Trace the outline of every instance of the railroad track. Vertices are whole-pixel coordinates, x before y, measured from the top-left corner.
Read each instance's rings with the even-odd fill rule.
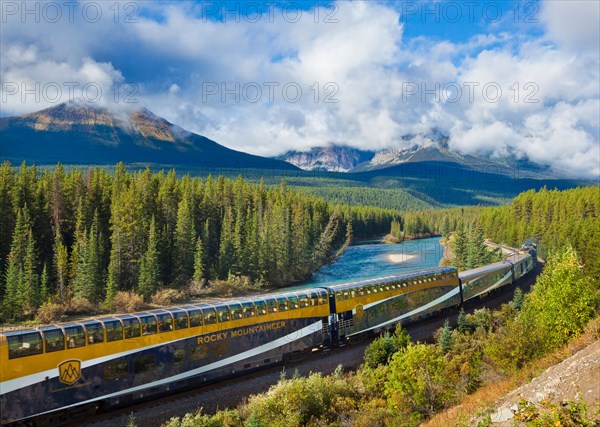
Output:
[[[86,422],[78,422],[76,426],[97,427],[126,426],[132,416],[138,427],[152,427],[161,425],[173,417],[196,411],[200,408],[206,413],[212,413],[220,409],[232,408],[243,402],[250,395],[266,391],[280,379],[283,370],[289,378],[297,370],[300,375],[306,375],[311,372],[318,366],[318,371],[325,374],[332,373],[340,363],[348,370],[356,369],[361,362],[366,348],[372,340],[363,340],[338,349],[334,349],[326,353],[315,353],[308,355],[305,360],[293,363],[284,363],[234,378],[156,399],[107,412],[98,414]],[[465,307],[466,313],[485,307],[493,309],[511,300],[516,286],[527,292],[542,268],[539,263],[533,273],[521,278],[515,284],[501,288],[484,299],[474,301]],[[406,328],[413,341],[431,341],[434,332],[441,327],[446,319],[455,325],[459,309],[453,308],[439,316],[421,321]]]

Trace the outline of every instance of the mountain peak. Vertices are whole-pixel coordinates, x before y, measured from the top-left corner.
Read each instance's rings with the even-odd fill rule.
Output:
[[[109,109],[105,107],[75,103],[66,103],[25,115],[0,119],[0,130],[2,134],[2,158],[19,163],[23,161],[45,164],[57,162],[87,164],[107,164],[123,161],[129,163],[149,163],[173,166],[225,168],[295,169],[295,167],[284,162],[243,153],[227,148],[207,138],[187,131],[142,107],[128,110]]]

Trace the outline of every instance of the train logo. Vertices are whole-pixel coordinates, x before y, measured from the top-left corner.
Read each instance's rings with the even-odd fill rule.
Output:
[[[59,381],[64,384],[71,385],[81,378],[81,360],[68,360],[58,365],[59,373]]]
[[[358,304],[355,308],[355,314],[357,319],[360,320],[363,318],[364,312],[364,308],[362,304]]]

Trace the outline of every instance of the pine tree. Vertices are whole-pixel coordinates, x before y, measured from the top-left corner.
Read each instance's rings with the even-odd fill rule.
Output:
[[[474,268],[490,263],[492,255],[487,246],[484,239],[483,230],[480,224],[477,221],[473,226],[469,235],[467,246],[467,253],[466,268]]]
[[[179,204],[177,215],[177,221],[175,237],[174,258],[175,275],[174,280],[175,284],[181,287],[187,285],[192,278],[194,269],[194,255],[196,239],[192,209],[186,198],[183,198]]]
[[[29,216],[26,205],[23,208],[18,210],[17,217],[12,239],[11,249],[8,258],[8,264],[6,272],[4,298],[3,305],[4,317],[8,319],[13,319],[22,316],[27,304],[27,287],[25,275],[25,261],[31,251],[32,245],[29,244],[29,237],[31,233]]]
[[[514,293],[513,300],[512,298],[511,304],[516,310],[520,310],[523,305],[524,299],[524,294],[520,287],[516,287]]]
[[[23,302],[23,307],[27,313],[34,313],[39,303],[39,277],[37,271],[37,263],[38,265],[36,245],[31,228],[27,232],[26,252],[23,266],[24,272],[24,280],[22,287],[20,298]]]
[[[459,332],[463,333],[471,331],[472,327],[463,309],[461,307],[457,320],[457,328]]]
[[[449,323],[448,319],[446,319],[443,326],[440,330],[439,338],[438,340],[438,344],[442,350],[446,353],[450,351],[453,345],[452,330]]]
[[[140,274],[137,288],[139,293],[146,297],[148,297],[154,293],[159,287],[161,274],[160,269],[160,260],[158,248],[158,240],[156,230],[155,218],[152,216],[148,234],[148,247],[142,259],[140,269]]]
[[[39,300],[40,304],[46,303],[49,298],[50,294],[49,279],[49,275],[47,265],[47,263],[44,263],[42,274],[40,280],[40,285]]]
[[[196,244],[195,254],[194,255],[194,269],[193,280],[198,282],[205,278],[206,262],[205,256],[206,252],[203,242],[201,237],[198,237]]]
[[[453,248],[454,256],[454,264],[459,270],[463,270],[467,268],[468,241],[466,233],[462,224],[461,224],[456,232]]]
[[[56,279],[57,295],[60,301],[66,301],[67,297],[68,289],[69,264],[67,247],[63,244],[60,225],[57,225],[55,233],[54,244],[54,268],[56,275]]]

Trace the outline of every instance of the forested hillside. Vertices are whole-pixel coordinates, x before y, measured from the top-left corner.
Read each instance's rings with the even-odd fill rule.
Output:
[[[585,264],[586,272],[596,278],[600,278],[600,195],[600,187],[585,187],[562,191],[543,189],[537,192],[533,190],[522,193],[514,199],[510,205],[495,207],[471,207],[440,210],[429,210],[407,213],[402,217],[403,228],[407,234],[426,233],[446,234],[451,231],[469,229],[474,225],[482,228],[485,237],[495,242],[518,247],[527,240],[532,240],[538,243],[538,248],[542,256],[567,245],[571,245]]]
[[[385,233],[394,219],[399,219],[396,212],[373,208],[335,207],[318,198],[289,190],[283,180],[279,185],[267,188],[264,184],[250,184],[242,179],[177,177],[175,171],[153,173],[148,169],[131,173],[120,163],[112,174],[101,168],[65,171],[62,166],[40,172],[36,168],[23,165],[17,171],[7,162],[0,169],[0,292],[3,319],[23,318],[33,314],[40,304],[49,300],[64,304],[72,298],[84,299],[94,304],[102,302],[109,308],[117,291],[134,290],[147,297],[165,286],[184,289],[193,281],[241,276],[275,285],[283,285],[306,278],[355,236],[362,237]]]

